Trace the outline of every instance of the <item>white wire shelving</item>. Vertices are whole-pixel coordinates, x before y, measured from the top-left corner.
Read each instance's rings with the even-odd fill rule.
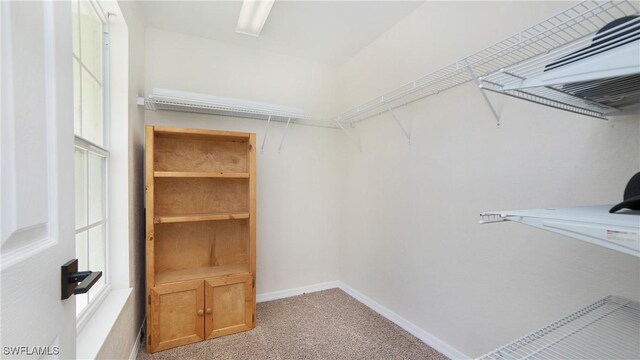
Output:
[[[312,118],[304,115],[303,111],[299,109],[269,104],[189,92],[165,89],[154,88],[146,98],[141,98],[139,104],[144,105],[146,109],[154,111],[161,110],[197,113],[255,119],[269,121],[289,123],[299,123],[305,125],[338,128],[337,124],[327,119]]]
[[[426,97],[438,94],[448,89],[476,79],[481,88],[498,92],[562,109],[600,118],[615,111],[611,108],[556,91],[550,94],[547,92],[537,93],[530,91],[501,90],[501,85],[510,83],[501,79],[508,74],[500,71],[518,65],[525,69],[531,69],[531,62],[544,68],[545,60],[550,62],[590,43],[595,33],[612,20],[640,13],[639,6],[629,1],[611,1],[605,2],[585,1],[575,5],[564,11],[476,53],[373,99],[339,115],[338,120],[342,122],[355,123]],[[632,36],[638,36],[640,30],[634,24]],[[610,38],[616,36],[613,32],[606,35]],[[640,68],[635,68],[635,72],[640,74]],[[492,107],[494,115],[499,116]]]
[[[578,359],[582,360],[591,359],[640,359],[640,306],[638,302],[615,296],[609,296],[547,326],[531,333],[480,357],[481,360],[532,359]]]
[[[639,13],[639,6],[628,1],[599,3],[595,2],[582,3],[531,29],[541,29],[537,32],[526,31],[522,33],[523,41],[502,56],[509,57],[516,56],[517,64],[504,66],[499,70],[480,78],[481,88],[498,93],[589,116],[603,119],[621,112],[620,104],[625,97],[636,104],[640,101],[640,16],[632,18]],[[602,30],[604,26],[624,17],[629,17],[627,22]],[[632,111],[638,112],[637,106]]]
[[[580,63],[588,61],[586,68],[595,69],[593,62],[609,56],[603,63],[609,63],[611,57],[623,51],[612,44],[619,34],[637,41],[629,44],[625,43],[626,59],[633,59],[634,51],[640,51],[640,17],[632,21],[630,27],[618,27],[603,33],[597,34],[604,26],[617,19],[640,15],[640,3],[626,0],[596,1],[589,0],[580,2],[561,12],[497,43],[449,65],[419,78],[330,118],[317,118],[270,111],[257,112],[252,109],[213,107],[203,104],[149,95],[143,102],[149,110],[170,110],[242,117],[265,120],[342,129],[359,147],[359,140],[346,129],[362,121],[389,111],[410,141],[411,134],[396,117],[392,110],[427,97],[436,95],[453,87],[472,81],[476,82],[493,115],[500,127],[500,116],[485,91],[497,93],[596,118],[605,119],[617,114],[626,114],[608,103],[607,91],[611,91],[611,97],[621,96],[617,92],[635,87],[640,80],[640,66],[627,63],[627,74],[636,74],[638,78],[628,78],[624,84],[613,82],[597,89],[606,93],[598,98],[606,98],[603,102],[592,101],[580,91],[590,85],[578,83],[577,88],[564,88],[562,84],[532,87],[521,84],[526,80],[544,75],[547,66],[569,55],[577,56]],[[610,50],[593,57],[584,49],[590,47],[596,35],[607,41],[597,43],[596,50]],[[630,95],[632,100],[640,103],[640,89]]]
[[[609,209],[614,205],[600,205],[598,206],[589,206],[568,208],[520,210],[487,212],[481,213],[481,224],[494,223],[509,221],[517,222],[570,237],[638,257],[640,257],[640,211],[624,210],[617,213],[609,213]]]
[[[302,110],[283,106],[209,95],[182,91],[154,88],[151,94],[138,99],[138,105],[144,105],[146,109],[154,111],[161,110],[184,112],[254,119],[266,121],[265,133],[259,150],[263,153],[271,123],[276,122],[286,123],[278,148],[278,153],[282,150],[289,126],[292,123],[310,126],[333,128],[341,128],[348,136],[352,137],[340,123],[329,119],[312,118],[304,115]],[[359,140],[355,142],[359,147]]]

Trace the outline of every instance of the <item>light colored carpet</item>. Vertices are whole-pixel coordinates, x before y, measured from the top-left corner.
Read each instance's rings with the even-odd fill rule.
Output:
[[[277,359],[281,360],[322,359],[447,359],[446,357],[399,327],[381,316],[339,289],[332,289],[324,291],[257,304],[257,326],[253,330],[150,354],[145,353],[143,345],[138,356],[138,360],[165,359]]]

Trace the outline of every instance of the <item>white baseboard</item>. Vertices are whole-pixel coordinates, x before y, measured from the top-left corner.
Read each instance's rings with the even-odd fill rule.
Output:
[[[458,350],[424,330],[351,287],[340,281],[331,281],[328,282],[290,289],[260,294],[256,296],[257,302],[262,302],[285,298],[334,288],[339,288],[371,309],[397,325],[422,341],[426,344],[452,359],[459,360],[467,360],[472,358]]]
[[[136,340],[133,347],[129,357],[129,360],[136,360],[141,344],[141,340],[142,332],[145,326],[146,322],[146,317],[143,321],[139,331],[137,335]]]
[[[265,293],[259,294],[256,295],[256,302],[263,302],[285,298],[305,294],[339,287],[338,285],[338,281],[331,281],[329,282],[321,283],[312,285],[289,289]]]
[[[390,310],[361,293],[340,281],[338,281],[338,287],[345,292],[392,322],[399,326],[431,347],[435,349],[451,359],[462,360],[472,359],[470,357],[429,333]]]

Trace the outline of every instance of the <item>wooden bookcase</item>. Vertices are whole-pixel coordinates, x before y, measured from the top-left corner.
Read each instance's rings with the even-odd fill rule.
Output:
[[[146,348],[149,353],[250,329],[255,328],[255,250],[256,246],[255,169],[255,134],[153,126],[146,126],[146,258],[147,330]]]

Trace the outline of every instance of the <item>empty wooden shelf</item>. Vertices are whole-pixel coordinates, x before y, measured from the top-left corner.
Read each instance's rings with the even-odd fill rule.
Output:
[[[184,222],[207,221],[224,220],[245,219],[249,219],[249,212],[245,213],[200,213],[180,215],[161,216],[157,216],[153,219],[155,223],[169,223]]]
[[[161,272],[156,274],[156,284],[165,284],[190,280],[203,280],[208,278],[228,276],[229,275],[248,273],[249,269],[247,264],[239,264],[235,265],[226,265],[213,267],[209,266],[196,268],[189,268],[181,270],[177,270]]]
[[[255,134],[205,130],[147,126],[146,131],[146,213],[147,351],[154,352],[207,339],[252,329],[255,325],[255,208]]]
[[[245,172],[224,172],[220,171],[216,172],[199,172],[177,171],[155,171],[154,174],[155,177],[176,177],[174,178],[190,177],[199,178],[197,177],[208,178],[249,178],[249,173]]]

